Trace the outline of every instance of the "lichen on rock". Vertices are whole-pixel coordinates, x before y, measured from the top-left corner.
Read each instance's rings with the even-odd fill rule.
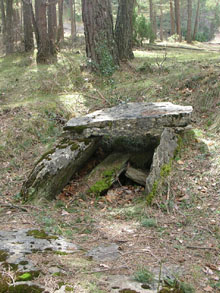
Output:
[[[87,139],[85,142],[82,139],[81,141],[71,140],[68,142],[58,144],[57,147],[43,155],[41,159],[38,161],[27,180],[23,185],[21,193],[25,200],[37,200],[40,198],[44,198],[50,200],[55,198],[63,188],[69,181],[72,176],[88,159],[93,153],[97,147],[96,139],[92,138],[88,141]]]
[[[150,204],[156,195],[158,188],[158,186],[161,180],[168,176],[171,170],[172,160],[174,158],[176,151],[178,148],[178,136],[176,135],[174,130],[172,129],[165,128],[161,136],[160,144],[159,145],[156,149],[153,157],[153,161],[151,167],[150,172],[146,180],[145,193],[146,191],[147,197],[147,202]]]

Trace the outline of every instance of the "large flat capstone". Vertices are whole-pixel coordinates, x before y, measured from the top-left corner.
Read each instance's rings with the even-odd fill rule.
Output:
[[[188,125],[191,119],[192,107],[190,106],[185,106],[175,105],[168,102],[164,103],[132,103],[124,104],[110,108],[105,109],[94,112],[83,117],[74,118],[67,122],[63,130],[69,131],[79,137],[79,135],[84,137],[97,136],[109,136],[113,137],[118,136],[122,136],[135,135],[136,136],[149,134],[153,136],[160,135],[165,127],[184,127]]]

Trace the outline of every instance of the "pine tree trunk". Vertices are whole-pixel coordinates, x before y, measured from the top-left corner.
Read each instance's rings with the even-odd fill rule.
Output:
[[[113,21],[110,0],[82,0],[82,15],[84,26],[85,37],[86,43],[86,51],[87,57],[91,60],[91,64],[94,70],[101,71],[104,75],[112,67],[119,64],[118,58],[117,47],[114,40],[113,27]]]
[[[162,0],[160,0],[160,40],[163,41],[163,5]]]
[[[26,52],[30,51],[34,49],[34,45],[33,32],[31,9],[30,0],[27,0],[23,2],[23,18],[24,36],[24,42],[25,50]]]
[[[5,40],[6,50],[6,54],[9,54],[14,52],[14,40],[13,23],[13,0],[7,0],[6,5],[6,36]]]
[[[119,0],[118,12],[117,17],[115,31],[115,38],[118,49],[119,57],[120,60],[124,60],[124,61],[135,58],[132,50],[133,38],[133,19],[134,5],[135,1],[133,0]]]
[[[154,40],[157,39],[157,12],[156,7],[157,6],[153,5],[153,26]]]
[[[58,24],[57,39],[57,43],[60,44],[64,39],[64,35],[63,18],[63,0],[59,0],[58,3],[58,20],[59,18]]]
[[[1,4],[0,8],[1,12],[2,26],[3,44],[4,43],[5,45],[5,40],[6,24],[6,20],[5,9],[4,0],[0,0],[0,6]]]
[[[76,30],[75,15],[75,0],[69,0],[70,10],[71,16],[70,14],[71,18],[71,36],[72,42],[74,42],[76,35]]]
[[[196,15],[194,29],[193,36],[193,40],[195,40],[198,29],[199,19],[200,5],[200,0],[198,0],[197,5]]]
[[[187,7],[188,14],[187,27],[187,43],[191,43],[192,41],[192,31],[191,33],[192,27],[192,0],[188,0]]]
[[[47,25],[46,6],[46,2],[43,0],[39,0],[35,1],[35,8],[36,22],[38,29],[39,37],[38,46],[37,59],[37,63],[46,64],[50,63],[50,51],[49,40],[47,30]]]
[[[48,32],[50,51],[51,55],[56,59],[56,56],[57,52],[55,44],[57,35],[57,22],[56,7],[56,3],[53,1],[55,0],[49,0],[48,4]]]
[[[154,11],[153,2],[152,0],[151,0],[149,0],[149,5],[150,19],[151,27],[154,35]],[[150,43],[154,43],[155,38],[153,34],[152,36],[151,34],[150,39]]]
[[[174,35],[175,33],[175,22],[174,13],[173,4],[173,0],[170,0],[170,17],[171,29],[171,33],[169,34]]]
[[[176,32],[178,36],[179,34],[179,42],[183,41],[182,40],[181,29],[181,23],[180,8],[180,4],[179,0],[175,0],[175,12],[176,28]]]

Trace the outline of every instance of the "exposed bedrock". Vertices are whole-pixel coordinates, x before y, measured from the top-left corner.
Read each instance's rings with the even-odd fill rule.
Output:
[[[163,165],[168,164],[170,160],[174,155],[177,144],[177,139],[176,132],[185,128],[191,121],[192,107],[175,105],[171,103],[129,103],[97,111],[82,117],[72,119],[64,126],[64,139],[52,150],[42,156],[35,166],[22,188],[21,193],[25,199],[38,199],[43,198],[50,199],[54,199],[68,183],[75,173],[80,170],[100,146],[107,155],[113,153],[122,154],[127,154],[126,163],[123,168],[126,176],[139,184],[144,185],[145,176],[146,174],[146,193],[150,193],[161,175],[161,169]],[[114,182],[114,178],[111,178],[111,182]],[[101,171],[104,168],[102,163]],[[95,178],[99,181],[101,178]]]

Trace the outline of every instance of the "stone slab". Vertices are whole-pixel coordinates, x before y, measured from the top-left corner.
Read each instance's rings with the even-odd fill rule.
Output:
[[[165,127],[185,127],[191,122],[191,114],[193,110],[191,106],[185,106],[175,105],[168,102],[164,103],[132,103],[124,104],[94,112],[85,116],[71,119],[67,123],[64,127],[64,130],[71,132],[77,136],[87,137],[94,136],[112,136],[112,137],[121,135],[123,136],[134,135],[136,136],[141,135],[152,134],[153,136],[160,135]]]

